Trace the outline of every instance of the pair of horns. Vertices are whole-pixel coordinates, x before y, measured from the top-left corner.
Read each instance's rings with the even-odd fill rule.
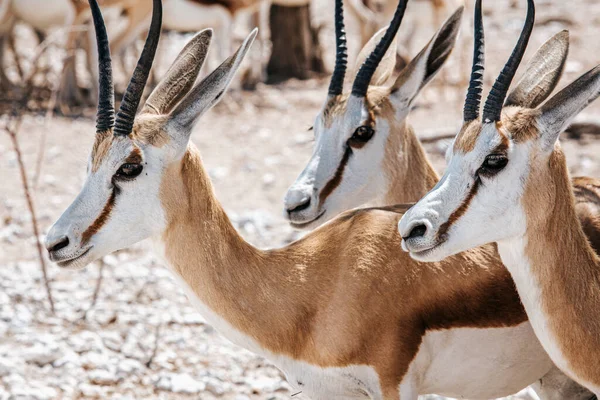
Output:
[[[150,28],[144,47],[125,93],[118,112],[115,119],[114,98],[114,90],[112,78],[112,70],[109,43],[105,25],[97,0],[89,0],[95,29],[98,49],[99,75],[99,97],[96,126],[97,133],[105,132],[113,129],[114,135],[125,136],[131,133],[136,112],[140,102],[153,62],[160,37],[162,20],[162,0],[153,0],[153,10]]]
[[[382,59],[387,51],[398,31],[405,13],[408,0],[400,0],[392,20],[384,35],[369,56],[361,66],[355,79],[352,89],[352,94],[358,97],[365,97],[372,77]],[[333,96],[342,94],[345,75],[347,67],[347,49],[343,13],[343,0],[335,0],[335,22],[336,44],[336,59],[334,71],[331,80],[328,93]]]
[[[509,59],[494,84],[484,106],[483,113],[483,122],[489,122],[500,121],[501,111],[510,86],[524,55],[533,29],[535,18],[535,7],[534,0],[528,0],[528,7],[526,21],[518,41]],[[475,5],[474,40],[474,53],[472,69],[469,87],[464,107],[464,121],[469,122],[478,119],[483,87],[484,63],[484,51],[485,43],[482,10],[482,0],[477,0]]]

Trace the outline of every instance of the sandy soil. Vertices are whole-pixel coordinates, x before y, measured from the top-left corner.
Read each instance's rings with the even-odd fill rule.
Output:
[[[98,263],[80,272],[64,271],[50,264],[49,269],[57,310],[55,317],[48,314],[29,218],[22,193],[16,159],[6,134],[0,133],[0,399],[119,398],[285,399],[292,394],[281,373],[266,361],[227,342],[197,314],[164,267],[152,255],[147,242],[104,258],[104,279],[95,307],[88,311],[99,271]],[[204,163],[211,176],[218,197],[245,238],[260,247],[279,247],[299,236],[281,218],[283,194],[308,160],[312,146],[312,133],[307,130],[326,96],[327,79],[316,79],[302,82],[294,81],[278,86],[260,86],[255,93],[233,91],[219,107],[205,115],[194,130],[193,140],[202,152]],[[27,116],[19,137],[31,181],[36,181],[35,196],[40,227],[45,232],[78,192],[85,177],[86,159],[93,140],[94,122],[87,118],[70,119]],[[563,83],[567,83],[600,61],[600,47],[596,28],[600,23],[600,4],[592,0],[538,0],[538,24],[531,41],[529,56],[551,35],[566,27],[572,31],[571,53]],[[454,132],[459,127],[464,86],[460,84],[461,72],[465,72],[460,55],[470,59],[469,34],[465,32],[458,51],[454,53],[446,69],[451,85],[440,87],[438,79],[422,94],[410,118],[420,136]],[[488,79],[492,80],[509,53],[521,27],[524,10],[509,8],[507,0],[487,3]],[[600,176],[599,143],[593,136],[564,142],[573,174]],[[330,9],[320,1],[315,8],[315,21],[325,24],[322,40],[327,49],[332,43]],[[446,144],[442,141],[426,146],[438,170],[444,170],[443,152]],[[415,30],[411,53],[415,55],[431,34],[424,27]],[[46,149],[40,176],[35,178],[35,165],[40,146]],[[428,8],[421,3],[413,14],[427,19]],[[175,53],[180,41],[170,39],[167,54]],[[585,111],[592,118],[599,104]],[[353,44],[358,37],[350,35]]]

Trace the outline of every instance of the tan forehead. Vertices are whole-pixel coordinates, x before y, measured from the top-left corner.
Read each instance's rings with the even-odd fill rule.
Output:
[[[539,110],[528,109],[513,107],[509,107],[503,110],[501,121],[496,123],[496,128],[501,137],[504,145],[508,147],[508,141],[510,140],[516,143],[521,143],[535,139],[540,136],[537,122],[539,114]],[[468,124],[465,124],[457,136],[454,145],[454,151],[459,151],[465,153],[472,151],[482,130],[482,124],[478,121],[474,121]]]
[[[392,108],[389,98],[389,89],[380,87],[370,87],[366,99],[367,110],[370,118],[374,120],[375,117],[391,112]],[[342,117],[345,113],[350,94],[344,94],[330,98],[323,111],[322,116],[325,127],[331,127],[335,119]]]
[[[464,125],[459,133],[456,138],[454,144],[454,151],[457,152],[467,153],[473,150],[475,146],[477,140],[482,130],[482,124],[478,121],[473,121],[469,123]]]
[[[135,122],[132,132],[128,137],[134,142],[134,150],[132,154],[136,152],[141,155],[139,148],[135,143],[150,145],[160,148],[168,142],[169,138],[164,129],[164,124],[166,120],[163,118],[155,116],[151,118],[141,118]],[[112,131],[108,131],[96,134],[91,156],[92,172],[96,172],[107,157],[110,149],[116,141]]]

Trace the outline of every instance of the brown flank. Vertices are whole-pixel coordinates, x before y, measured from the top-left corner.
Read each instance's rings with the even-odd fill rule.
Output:
[[[396,228],[405,206],[349,212],[285,248],[263,251],[252,247],[239,236],[214,196],[211,184],[201,164],[197,150],[191,145],[183,160],[168,167],[162,180],[161,197],[168,223],[164,238],[167,258],[174,269],[190,286],[201,301],[239,330],[246,333],[267,350],[324,367],[341,367],[353,364],[372,365],[378,373],[384,393],[398,397],[398,385],[416,354],[426,331],[464,327],[488,328],[512,326],[525,322],[526,317],[510,275],[500,261],[492,245],[451,257],[439,263],[418,263],[399,250],[401,241]],[[397,298],[409,298],[410,301],[397,302]]]

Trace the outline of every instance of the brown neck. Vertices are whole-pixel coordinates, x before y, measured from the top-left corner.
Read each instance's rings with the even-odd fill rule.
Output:
[[[439,177],[428,160],[424,150],[416,136],[413,129],[405,120],[401,124],[391,124],[384,162],[384,168],[389,184],[384,199],[384,204],[395,204],[416,202],[438,183]]]
[[[524,321],[524,315],[510,277],[490,248],[473,250],[435,264],[419,264],[401,251],[397,225],[405,208],[397,207],[375,210],[357,210],[347,213],[325,225],[300,240],[280,249],[261,251],[244,242],[234,229],[214,195],[196,149],[191,145],[182,160],[169,166],[163,178],[161,198],[168,225],[162,237],[166,257],[173,270],[182,278],[205,308],[239,332],[252,339],[264,350],[325,366],[356,364],[376,365],[378,369],[389,369],[395,387],[416,351],[426,329],[448,329],[454,327],[494,327],[515,325]],[[380,336],[395,341],[387,345],[394,354],[383,351],[379,340],[372,340],[374,326]],[[212,324],[220,320],[205,314]],[[482,262],[490,267],[485,270],[480,268]],[[237,342],[255,351],[251,345]],[[400,298],[411,300],[397,303]]]
[[[282,262],[266,258],[265,253],[251,246],[240,237],[214,195],[212,186],[202,167],[198,151],[191,144],[182,160],[170,166],[163,179],[161,194],[163,206],[167,215],[167,227],[162,237],[165,247],[165,255],[172,268],[186,283],[201,302],[213,312],[226,320],[237,329],[256,339],[274,344],[276,352],[293,353],[293,348],[277,348],[280,344],[289,343],[288,336],[297,330],[301,331],[294,318],[294,311],[291,306],[295,292],[289,287],[295,284],[293,268]],[[285,325],[269,310],[278,310],[285,318]]]
[[[577,376],[600,386],[600,319],[596,317],[600,306],[600,271],[599,260],[586,239],[576,214],[573,193],[564,156],[558,147],[550,156],[548,168],[532,168],[522,201],[527,223],[526,239],[523,251],[524,261],[512,260],[515,265],[507,264],[514,276],[526,309],[535,328],[546,329],[535,324],[545,321],[551,334],[548,339],[555,343],[542,343],[559,349]],[[540,297],[535,298],[530,294],[538,292]],[[538,288],[526,287],[533,284]]]

